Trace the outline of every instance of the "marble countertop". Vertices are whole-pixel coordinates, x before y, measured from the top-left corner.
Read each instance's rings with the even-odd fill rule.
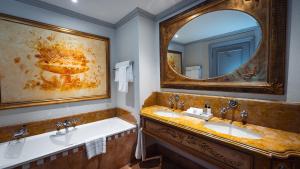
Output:
[[[233,125],[251,130],[251,131],[259,134],[263,137],[260,139],[253,139],[241,138],[217,132],[204,127],[205,121],[197,118],[186,116],[181,116],[177,118],[172,118],[160,116],[153,113],[160,110],[171,111],[169,108],[155,105],[155,106],[146,107],[141,110],[141,115],[155,120],[187,130],[200,135],[203,135],[221,140],[228,143],[253,151],[269,156],[274,156],[284,158],[291,156],[291,155],[300,157],[300,134],[291,132],[264,127],[250,124],[243,125],[242,123],[238,122],[233,122]],[[230,123],[230,120],[224,120],[214,117],[208,121],[215,122],[221,122]],[[182,113],[181,111],[177,110],[172,110],[178,113]]]

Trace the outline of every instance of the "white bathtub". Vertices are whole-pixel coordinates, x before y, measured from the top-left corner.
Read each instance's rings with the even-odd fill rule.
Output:
[[[64,133],[65,129],[60,131],[64,134],[58,135],[56,131],[46,133],[34,136],[27,137],[19,141],[15,141],[0,143],[0,169],[7,168],[13,168],[20,165],[48,156],[74,148],[83,145],[87,139],[88,140],[95,138],[104,137],[108,137],[129,130],[136,128],[136,126],[116,117],[95,122],[86,124],[78,126],[75,128],[70,128],[69,133]]]

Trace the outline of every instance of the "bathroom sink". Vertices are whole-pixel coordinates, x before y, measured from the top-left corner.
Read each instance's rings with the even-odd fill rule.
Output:
[[[159,116],[171,118],[177,118],[181,116],[177,113],[169,111],[157,111],[153,113]]]
[[[203,126],[209,129],[213,130],[220,133],[231,135],[237,137],[251,139],[260,139],[262,138],[260,134],[255,133],[250,130],[235,126],[230,124],[224,123],[210,122],[206,122]]]

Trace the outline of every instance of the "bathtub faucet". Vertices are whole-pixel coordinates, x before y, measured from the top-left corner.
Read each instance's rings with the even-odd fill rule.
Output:
[[[69,127],[73,127],[75,128],[77,124],[80,120],[76,118],[74,119],[66,120],[63,122],[58,122],[56,123],[56,127],[57,131],[58,131],[63,128],[65,128],[67,131]]]
[[[22,128],[21,128],[14,133],[13,138],[17,140],[21,139],[22,138],[23,138],[28,135],[28,131],[25,125],[23,125]]]

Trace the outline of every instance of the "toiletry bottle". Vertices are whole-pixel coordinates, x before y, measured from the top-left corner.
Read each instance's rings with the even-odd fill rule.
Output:
[[[205,104],[204,109],[204,114],[208,113],[207,112],[208,106],[209,105]]]
[[[206,110],[207,114],[211,114],[211,108],[208,104],[207,108],[207,112]]]

